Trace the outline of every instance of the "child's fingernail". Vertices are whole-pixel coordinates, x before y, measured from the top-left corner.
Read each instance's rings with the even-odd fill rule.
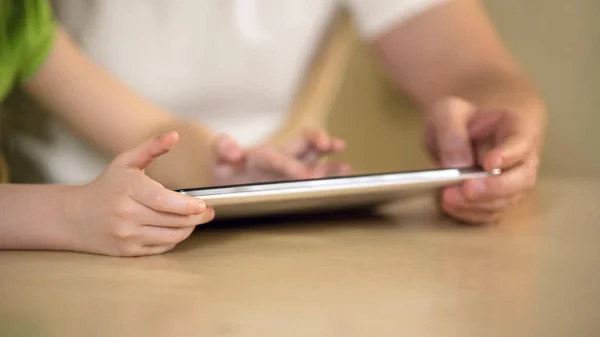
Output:
[[[206,205],[204,201],[198,201],[196,205],[196,211],[197,213],[201,213],[205,211],[206,209]]]
[[[215,212],[213,208],[211,207],[212,208],[207,208],[205,214],[206,212],[206,218],[209,221],[213,219],[215,215]]]
[[[170,132],[163,133],[163,134],[158,136],[158,137],[155,139],[159,141],[164,139],[174,134],[176,132],[174,131],[168,131]]]

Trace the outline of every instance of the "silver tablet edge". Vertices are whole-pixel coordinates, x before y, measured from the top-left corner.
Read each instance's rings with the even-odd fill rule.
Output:
[[[393,191],[402,187],[409,188],[427,187],[427,185],[434,187],[470,179],[483,178],[492,175],[497,175],[502,172],[497,169],[490,171],[483,171],[476,169],[446,169],[442,170],[420,171],[401,173],[393,173],[370,176],[341,178],[333,180],[296,181],[295,182],[277,183],[266,185],[250,185],[242,187],[230,187],[181,191],[180,193],[194,197],[203,199],[208,206],[215,207],[226,205],[244,204],[261,202],[284,201],[294,199],[305,199],[348,194],[359,192],[364,193]]]

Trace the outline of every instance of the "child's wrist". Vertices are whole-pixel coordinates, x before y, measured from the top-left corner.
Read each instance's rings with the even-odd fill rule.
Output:
[[[87,224],[82,223],[84,217],[82,217],[82,212],[84,212],[85,199],[83,193],[85,186],[64,186],[59,204],[57,208],[58,212],[57,217],[57,241],[58,249],[73,251],[82,251],[82,249],[78,234],[81,230],[81,226],[85,226]]]

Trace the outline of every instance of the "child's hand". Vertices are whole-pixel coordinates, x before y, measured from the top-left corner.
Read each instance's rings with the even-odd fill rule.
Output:
[[[177,133],[172,132],[157,139],[149,140],[134,150],[119,155],[99,177],[89,184],[76,190],[68,221],[68,231],[73,234],[74,250],[117,256],[138,256],[160,254],[169,251],[191,234],[196,225],[206,223],[214,218],[214,209],[207,208],[203,201],[166,189],[162,185],[146,176],[143,171],[154,159],[167,152],[174,146],[178,139]]]
[[[215,144],[215,156],[217,160],[215,167],[215,185],[221,185],[284,180],[291,180],[317,178],[349,174],[351,170],[350,166],[344,163],[335,163],[319,162],[327,155],[340,152],[346,148],[342,140],[332,137],[322,130],[308,129],[301,135],[281,148],[268,144],[248,149],[243,149],[230,137],[225,135],[217,137]]]

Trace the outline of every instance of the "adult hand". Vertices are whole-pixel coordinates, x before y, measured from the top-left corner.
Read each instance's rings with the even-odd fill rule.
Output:
[[[316,178],[349,174],[351,170],[350,166],[344,163],[331,163],[321,161],[325,156],[343,151],[346,144],[340,139],[332,137],[323,130],[315,129],[306,129],[302,134],[282,147],[276,146],[268,143],[247,149],[242,148],[233,138],[223,135],[217,137],[214,146],[216,160],[214,174],[215,185],[223,185],[260,182],[283,180],[295,180]]]
[[[135,149],[117,156],[104,172],[92,182],[75,190],[73,198],[69,203],[72,207],[67,213],[69,217],[67,224],[76,246],[73,250],[116,256],[136,256],[160,254],[169,251],[191,234],[196,225],[206,223],[214,218],[213,208],[207,208],[203,201],[167,189],[144,174],[144,169],[156,158],[169,151],[178,142],[178,134],[173,132],[146,142]]]
[[[459,185],[443,188],[441,195],[441,203],[443,210],[450,216],[466,223],[487,223],[499,221],[503,214],[517,203],[526,191],[535,185],[539,164],[539,149],[544,126],[542,119],[538,114],[525,111],[516,111],[500,109],[494,110],[482,110],[464,100],[457,98],[448,98],[441,101],[432,110],[427,112],[424,133],[426,147],[437,164],[442,167],[466,167],[476,165],[482,166],[485,170],[500,169],[504,172],[500,175],[479,179],[466,181]]]

